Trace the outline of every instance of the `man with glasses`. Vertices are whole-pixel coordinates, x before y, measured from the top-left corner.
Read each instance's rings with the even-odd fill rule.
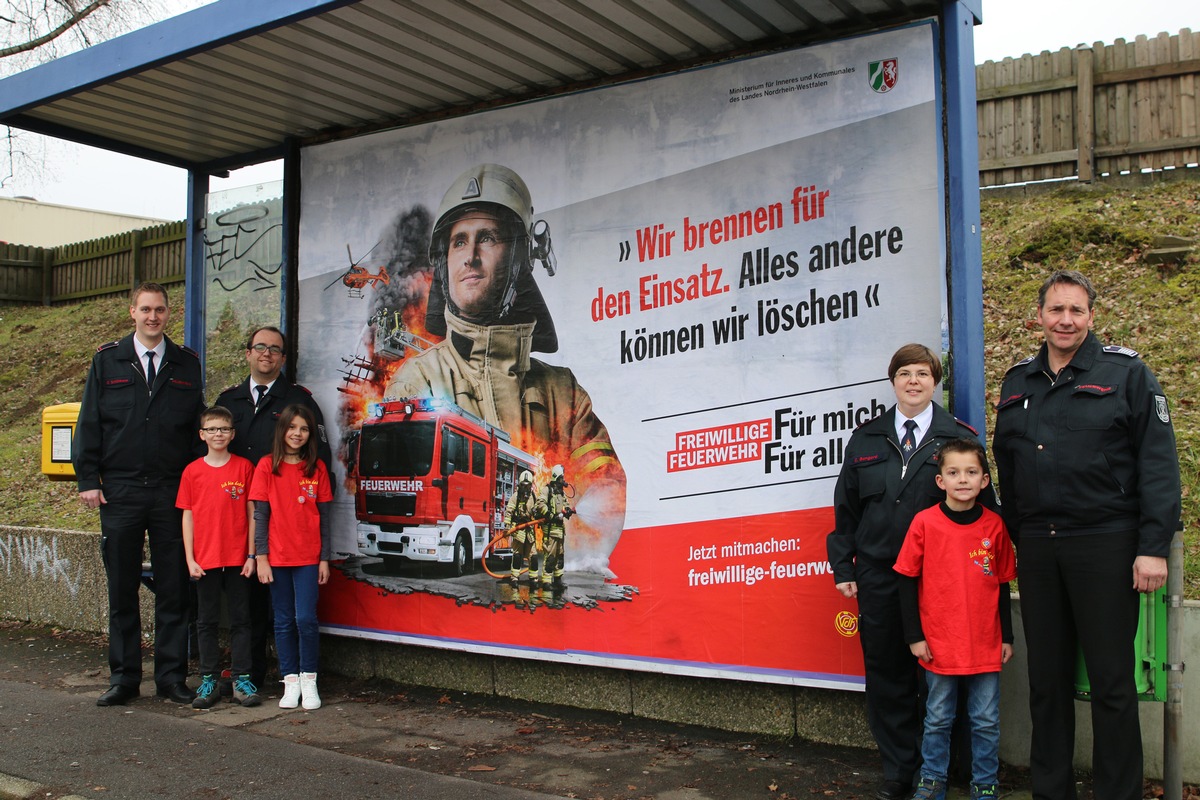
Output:
[[[286,343],[283,333],[274,326],[262,326],[251,332],[246,345],[246,358],[251,372],[246,380],[224,390],[215,403],[232,411],[235,434],[230,450],[256,464],[262,457],[270,455],[276,422],[281,412],[291,404],[302,404],[311,409],[316,419],[318,454],[332,474],[332,458],[321,411],[310,391],[283,374],[286,358]],[[252,633],[251,650],[251,680],[256,687],[263,688],[267,668],[266,645],[273,626],[269,586],[254,581],[251,588],[250,607]]]
[[[121,706],[139,696],[142,673],[142,641],[139,593],[143,568],[143,545],[148,538],[155,588],[155,639],[154,672],[157,694],[180,704],[191,703],[194,696],[186,684],[188,595],[181,512],[174,505],[183,468],[202,452],[197,432],[204,404],[201,366],[197,354],[172,342],[165,334],[170,315],[166,289],[157,283],[143,283],[133,291],[130,312],[136,331],[123,338],[98,347],[86,379],[73,445],[73,460],[81,502],[89,509],[99,509],[101,529],[100,547],[108,584],[110,688],[97,699],[97,706]]]

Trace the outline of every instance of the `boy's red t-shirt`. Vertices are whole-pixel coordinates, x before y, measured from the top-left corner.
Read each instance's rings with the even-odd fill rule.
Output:
[[[327,469],[319,459],[312,477],[304,476],[302,464],[280,463],[278,476],[272,473],[272,458],[264,455],[256,467],[250,497],[254,502],[267,501],[270,507],[270,518],[268,534],[268,562],[273,567],[307,566],[319,563],[321,550],[320,520],[317,503],[333,501]]]
[[[913,519],[894,568],[898,573],[919,579],[918,592],[921,626],[934,661],[920,664],[931,672],[948,675],[966,675],[1000,671],[1001,666],[1001,632],[999,620],[999,586],[1016,578],[1015,554],[1007,531],[998,514],[982,507],[982,516],[974,523],[960,524],[948,518],[938,504],[918,513]]]
[[[176,504],[178,508],[191,510],[193,519],[193,552],[196,562],[205,570],[227,567],[242,567],[246,561],[248,541],[247,500],[252,481],[254,468],[250,461],[232,453],[228,462],[220,467],[213,467],[200,458],[190,463],[182,474]]]

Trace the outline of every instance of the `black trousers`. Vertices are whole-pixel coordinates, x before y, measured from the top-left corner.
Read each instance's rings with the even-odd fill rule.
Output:
[[[261,690],[265,680],[268,668],[267,648],[274,631],[274,617],[272,607],[270,585],[261,583],[256,576],[249,580],[248,600],[250,627],[250,662],[249,673],[253,682]]]
[[[1132,566],[1136,556],[1137,532],[1060,537],[1020,537],[1018,550],[1021,609],[1028,653],[1032,731],[1030,764],[1033,797],[1040,800],[1071,800],[1076,797],[1073,767],[1075,728],[1074,679],[1077,649],[1082,646],[1092,692],[1093,762],[1094,796],[1099,800],[1137,800],[1143,796],[1143,764],[1132,646],[1136,634],[1139,598],[1132,586]]]
[[[910,784],[920,767],[920,747],[926,690],[925,675],[904,639],[898,591],[899,576],[892,570],[866,564],[860,561],[856,565],[859,613],[859,636],[864,656],[868,724],[882,756],[884,779]]]
[[[206,569],[205,575],[196,581],[197,607],[196,625],[199,650],[200,674],[218,674],[220,662],[219,627],[222,597],[226,599],[231,635],[231,673],[234,677],[251,672],[250,653],[251,636],[248,600],[251,580],[242,576],[240,567]]]
[[[142,678],[141,623],[138,594],[141,583],[144,544],[148,538],[155,589],[155,683],[160,689],[185,680],[187,673],[187,627],[189,607],[188,578],[182,540],[182,513],[175,505],[178,486],[174,484],[149,487],[108,484],[102,487],[106,503],[100,507],[101,529],[101,553],[107,576],[109,608],[109,661],[112,684],[138,688]]]

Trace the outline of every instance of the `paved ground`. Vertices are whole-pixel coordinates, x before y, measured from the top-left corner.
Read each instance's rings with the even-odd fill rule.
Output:
[[[725,800],[870,797],[881,777],[874,751],[757,737],[508,700],[321,676],[322,708],[314,712],[280,710],[273,700],[250,710],[226,702],[209,711],[196,711],[153,697],[152,681],[143,682],[143,696],[125,708],[97,708],[94,699],[108,686],[104,647],[99,639],[0,622],[0,797],[199,798],[253,797],[291,799],[314,796],[449,798],[509,798],[560,797],[593,799]],[[1021,771],[1008,770],[1002,787],[1012,800],[1029,797]]]

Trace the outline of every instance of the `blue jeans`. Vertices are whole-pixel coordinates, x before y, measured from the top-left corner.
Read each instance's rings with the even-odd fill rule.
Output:
[[[317,615],[318,577],[318,564],[297,567],[274,567],[271,594],[275,617],[275,638],[280,674],[284,676],[304,672],[317,672],[319,652],[319,625]]]
[[[951,733],[956,714],[960,686],[966,690],[968,720],[971,733],[972,761],[972,784],[992,785],[998,783],[999,757],[999,672],[984,673],[971,675],[943,675],[926,671],[928,691],[922,748],[923,764],[920,771],[922,778],[945,782],[948,775]]]

